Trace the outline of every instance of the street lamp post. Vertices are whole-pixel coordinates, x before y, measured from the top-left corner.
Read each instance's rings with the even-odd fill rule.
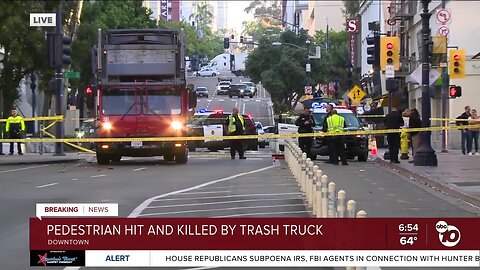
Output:
[[[430,71],[429,58],[429,46],[431,35],[429,21],[431,14],[429,13],[428,6],[431,0],[422,0],[423,12],[421,15],[422,23],[422,37],[423,41],[422,52],[422,113],[423,117],[422,121],[423,127],[428,128],[431,124],[430,120],[431,114],[431,104],[429,90],[429,75]],[[421,145],[417,151],[414,158],[414,166],[437,166],[438,164],[437,157],[431,145],[431,131],[424,131],[421,137]]]

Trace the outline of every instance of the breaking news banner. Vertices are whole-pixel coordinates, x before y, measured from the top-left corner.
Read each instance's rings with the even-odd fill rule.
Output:
[[[303,218],[143,218],[139,219],[108,217],[101,218],[30,218],[30,266],[43,266],[132,267],[344,267],[349,266],[366,267],[371,266],[384,267],[480,267],[480,218],[371,218],[360,219],[336,218],[313,219]]]

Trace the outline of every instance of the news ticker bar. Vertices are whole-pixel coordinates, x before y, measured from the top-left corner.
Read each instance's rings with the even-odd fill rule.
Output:
[[[480,226],[480,218],[304,218],[143,218],[139,219],[109,217],[105,218],[45,218],[41,220],[34,218],[30,218],[30,250],[211,250],[250,250],[253,246],[257,250],[475,250],[480,249],[480,235],[477,230]]]
[[[372,135],[407,132],[406,133],[414,132],[437,131],[455,129],[461,129],[480,128],[480,125],[463,125],[461,126],[445,126],[422,128],[409,128],[393,129],[371,130],[348,131],[342,132],[325,132],[303,133],[274,134],[262,135],[245,135],[223,136],[181,136],[159,137],[144,137],[138,138],[134,137],[120,138],[109,137],[95,138],[39,138],[17,139],[0,139],[0,143],[15,142],[27,143],[38,142],[67,142],[71,143],[90,142],[104,143],[113,142],[130,142],[134,141],[151,142],[167,142],[190,141],[219,140],[256,139],[279,139],[305,137],[324,137],[341,136],[364,135]]]
[[[75,266],[98,267],[349,267],[476,267],[480,267],[480,250],[418,250],[414,251],[398,250],[337,250],[333,251],[303,250],[210,250],[207,251],[183,250],[170,251],[166,250],[97,250],[75,251],[57,251],[31,250],[30,255],[30,266]]]

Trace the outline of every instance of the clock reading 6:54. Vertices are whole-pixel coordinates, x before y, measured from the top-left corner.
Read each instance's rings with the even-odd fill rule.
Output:
[[[417,232],[418,230],[418,224],[400,224],[398,228],[400,232]]]

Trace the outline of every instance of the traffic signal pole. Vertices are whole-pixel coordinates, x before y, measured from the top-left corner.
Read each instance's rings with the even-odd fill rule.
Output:
[[[63,115],[62,108],[63,99],[62,70],[62,66],[63,64],[60,60],[60,63],[57,63],[55,67],[56,90],[55,107],[56,115],[58,116]],[[57,9],[56,14],[56,21],[55,34],[63,38],[62,27],[61,6],[61,2],[60,5]],[[63,121],[58,121],[55,126],[55,137],[63,139],[64,137],[64,126]],[[59,142],[55,142],[55,151],[54,156],[65,156],[64,150],[63,143]]]
[[[431,103],[429,89],[429,75],[430,71],[429,56],[429,46],[431,35],[429,20],[431,16],[428,9],[428,6],[431,0],[422,0],[423,12],[421,15],[422,23],[422,37],[423,41],[422,52],[422,123],[424,128],[429,128],[431,124]],[[438,162],[436,154],[431,145],[431,131],[420,132],[422,141],[420,146],[414,158],[414,166],[437,166]]]

